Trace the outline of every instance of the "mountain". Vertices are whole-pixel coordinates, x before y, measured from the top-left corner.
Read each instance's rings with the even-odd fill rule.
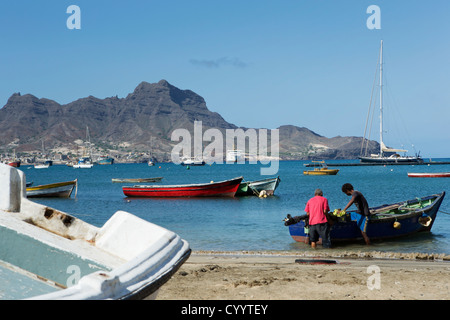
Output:
[[[280,156],[284,159],[348,159],[357,158],[361,153],[362,137],[343,137],[339,136],[331,138],[327,138],[316,133],[306,128],[302,128],[290,125],[286,125],[279,128],[280,144]],[[368,149],[370,153],[377,153],[379,149],[379,144],[374,141],[369,141]]]
[[[117,152],[128,153],[134,151],[149,152],[160,161],[169,160],[171,151],[176,142],[171,141],[171,134],[174,129],[183,128],[193,132],[194,121],[202,121],[203,130],[210,128],[216,128],[223,132],[227,129],[237,129],[237,126],[226,121],[218,113],[210,111],[202,97],[190,90],[182,90],[161,79],[158,83],[141,82],[126,98],[110,97],[102,99],[91,96],[63,105],[45,98],[40,99],[30,94],[15,93],[8,99],[7,103],[0,111],[0,152],[5,153],[14,149],[18,152],[29,152],[41,149],[44,143],[46,151],[50,149],[63,153],[76,150],[87,138],[86,128],[89,127],[89,139],[99,152],[108,153]],[[287,125],[279,128],[280,142],[280,155],[282,159],[301,159],[318,158],[322,159],[339,158],[355,158],[359,153],[362,138],[354,137],[342,137],[326,138],[304,128]],[[371,142],[375,151],[378,143]]]

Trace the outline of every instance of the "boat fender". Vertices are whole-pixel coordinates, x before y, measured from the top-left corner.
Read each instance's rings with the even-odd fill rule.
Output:
[[[264,190],[262,190],[259,194],[259,198],[267,198],[267,192]]]
[[[393,227],[396,229],[400,229],[401,227],[401,223],[400,223],[396,221],[395,223],[394,221]]]

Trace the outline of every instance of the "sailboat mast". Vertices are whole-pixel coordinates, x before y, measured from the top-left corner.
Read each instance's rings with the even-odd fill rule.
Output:
[[[383,72],[383,40],[381,40],[380,57],[380,157],[384,156],[383,155],[383,105],[382,107],[383,101],[383,96],[382,92],[383,82],[382,78]]]

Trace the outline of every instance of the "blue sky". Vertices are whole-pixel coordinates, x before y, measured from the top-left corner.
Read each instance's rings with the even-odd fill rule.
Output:
[[[364,128],[378,56],[380,40],[384,39],[386,94],[386,141],[388,145],[418,151],[425,157],[450,157],[450,134],[447,126],[450,113],[450,0],[414,1],[349,0],[345,1],[318,0],[238,1],[186,0],[142,1],[59,0],[31,1],[3,1],[0,5],[0,105],[4,106],[13,92],[29,93],[54,100],[62,104],[91,95],[101,98],[113,96],[126,97],[141,81],[154,82],[164,79],[182,89],[190,89],[204,97],[210,110],[220,113],[226,120],[239,126],[274,128],[288,124],[305,127],[325,136],[363,136]],[[381,8],[381,30],[369,30],[366,25],[368,6],[375,4]],[[68,30],[66,8],[77,4],[81,10],[81,30]],[[375,131],[371,138],[379,138]]]

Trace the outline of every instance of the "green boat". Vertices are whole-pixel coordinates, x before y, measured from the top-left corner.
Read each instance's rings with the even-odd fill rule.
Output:
[[[281,180],[280,180],[279,176],[275,178],[268,178],[263,180],[251,181],[245,181],[241,183],[235,195],[236,196],[265,196],[263,195],[269,196],[273,195]]]

